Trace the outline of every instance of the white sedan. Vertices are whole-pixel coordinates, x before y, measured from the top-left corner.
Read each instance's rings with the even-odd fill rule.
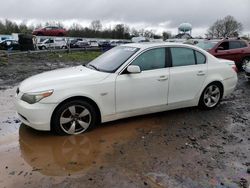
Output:
[[[197,47],[183,44],[165,43],[141,43],[139,44],[129,44],[116,47],[100,56],[86,65],[46,72],[29,78],[22,82],[17,90],[15,101],[16,107],[20,120],[25,124],[37,130],[51,130],[61,135],[68,134],[79,134],[94,127],[98,123],[106,122],[122,118],[192,106],[199,106],[205,109],[211,109],[217,106],[222,98],[231,93],[234,89],[237,83],[237,75],[234,69],[235,66],[219,60],[205,51]]]

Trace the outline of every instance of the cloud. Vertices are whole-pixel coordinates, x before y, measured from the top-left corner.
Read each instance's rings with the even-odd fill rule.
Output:
[[[188,22],[192,24],[195,30],[202,31],[218,19],[222,18],[228,15],[234,16],[237,20],[243,24],[245,31],[250,31],[250,24],[249,20],[250,12],[250,0],[191,0],[187,1],[179,0],[117,0],[53,0],[43,0],[39,1],[35,0],[9,0],[1,2],[0,14],[0,18],[5,19],[32,20],[39,20],[43,21],[54,20],[58,20],[66,22],[70,20],[74,20],[86,23],[97,19],[107,24],[117,22],[135,25],[139,25],[143,22],[143,27],[147,26],[149,27],[168,30],[172,30],[178,27],[178,25],[184,22]]]

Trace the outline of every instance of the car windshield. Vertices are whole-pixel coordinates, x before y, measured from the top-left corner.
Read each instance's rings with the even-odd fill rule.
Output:
[[[139,50],[139,48],[123,46],[118,46],[120,47],[116,47],[106,52],[92,61],[86,65],[86,67],[98,70],[98,71],[109,72],[114,72],[126,61]]]
[[[198,43],[195,45],[205,50],[209,50],[213,48],[218,42],[216,41],[202,41]]]

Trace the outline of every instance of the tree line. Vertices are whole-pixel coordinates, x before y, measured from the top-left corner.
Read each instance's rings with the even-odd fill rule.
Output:
[[[174,37],[171,32],[165,31],[160,35],[153,30],[139,29],[131,28],[124,24],[118,24],[111,28],[104,28],[100,20],[95,20],[91,22],[90,27],[84,27],[76,22],[72,24],[67,31],[69,37],[97,38],[125,39],[130,39],[133,37],[143,36],[149,38],[159,39],[161,38],[165,40]],[[243,25],[239,22],[233,17],[229,15],[224,18],[220,19],[214,22],[208,29],[206,34],[205,34],[207,38],[213,38],[234,37],[238,37],[243,29]],[[9,20],[0,21],[0,34],[5,34],[20,33],[31,34],[34,29],[43,27],[51,25],[63,27],[63,24],[59,22],[48,22],[43,25],[42,24],[34,25],[29,26],[24,23],[18,24]]]
[[[169,32],[163,32],[161,36],[157,34],[152,30],[147,30],[143,29],[137,30],[135,28],[131,28],[128,26],[124,24],[118,24],[116,25],[112,28],[104,28],[99,20],[94,20],[96,21],[92,21],[89,27],[84,27],[81,25],[77,23],[73,23],[69,28],[67,31],[67,36],[69,37],[73,37],[96,38],[101,38],[124,39],[130,39],[133,37],[143,36],[149,38],[153,38],[157,39],[164,38],[166,39],[171,37],[171,33]],[[63,24],[59,22],[48,22],[43,25],[42,24],[34,25],[29,26],[24,23],[18,24],[9,20],[4,20],[6,21],[0,21],[0,34],[4,34],[8,35],[14,33],[20,33],[31,34],[34,29],[36,28],[40,28],[53,25],[54,26],[64,27],[63,26]]]

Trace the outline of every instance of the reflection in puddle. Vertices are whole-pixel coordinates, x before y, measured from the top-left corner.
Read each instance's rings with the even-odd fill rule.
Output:
[[[92,167],[99,166],[105,162],[104,155],[108,153],[112,152],[114,145],[123,143],[133,138],[136,134],[138,128],[148,129],[155,125],[155,119],[142,117],[138,117],[138,118],[109,123],[98,128],[90,132],[79,135],[69,136],[56,136],[46,132],[39,132],[29,128],[24,125],[21,125],[19,131],[19,140],[21,155],[26,162],[32,167],[34,171],[38,171],[44,175],[51,176],[63,176],[71,174],[78,174],[91,168]]]

